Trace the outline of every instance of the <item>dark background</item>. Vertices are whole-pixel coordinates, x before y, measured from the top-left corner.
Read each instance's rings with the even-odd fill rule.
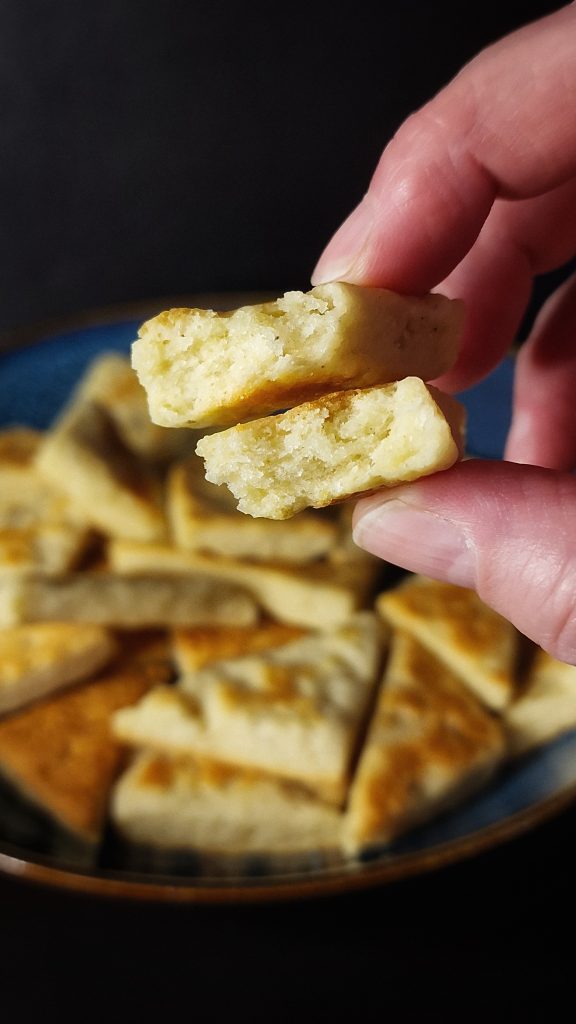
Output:
[[[304,289],[323,244],[365,189],[379,153],[403,118],[445,83],[478,49],[513,28],[560,6],[547,3],[469,3],[294,4],[116,0],[0,0],[0,332],[104,305],[139,302],[204,291]],[[170,1020],[225,1021],[449,1021],[557,1019],[553,1003],[559,995],[573,1001],[574,950],[570,930],[574,910],[576,812],[571,810],[506,846],[436,873],[370,891],[299,904],[262,908],[137,907],[30,888],[16,880],[0,879],[0,1014],[26,1022],[55,1014],[76,1019]]]
[[[423,103],[483,46],[517,26],[561,6],[556,3],[383,2],[326,4],[224,3],[219,0],[0,0],[0,331],[94,307],[207,291],[262,290],[277,292],[309,286],[309,275],[326,240],[365,190],[381,150],[405,116]]]

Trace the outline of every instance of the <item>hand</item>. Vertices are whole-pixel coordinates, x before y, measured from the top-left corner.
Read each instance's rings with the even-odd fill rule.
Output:
[[[329,243],[312,277],[315,284],[335,279],[418,294],[433,288],[466,301],[467,319],[460,356],[453,369],[435,384],[452,392],[469,386],[492,370],[512,344],[529,299],[534,276],[567,263],[576,250],[576,7],[575,3],[507,37],[478,55],[443,91],[402,125],[382,156],[364,199]],[[355,511],[355,540],[363,547],[405,568],[476,589],[483,599],[556,657],[576,664],[576,478],[569,472],[576,467],[576,275],[547,301],[517,359],[513,416],[504,463],[464,462],[443,473],[363,499]]]

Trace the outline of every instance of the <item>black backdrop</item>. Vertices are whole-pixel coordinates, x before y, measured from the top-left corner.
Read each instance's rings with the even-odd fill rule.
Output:
[[[307,286],[312,267],[330,233],[363,193],[382,147],[403,118],[445,83],[479,48],[516,26],[561,6],[543,2],[506,3],[422,2],[323,4],[225,3],[213,0],[0,0],[0,330],[97,306],[209,290],[282,290]]]

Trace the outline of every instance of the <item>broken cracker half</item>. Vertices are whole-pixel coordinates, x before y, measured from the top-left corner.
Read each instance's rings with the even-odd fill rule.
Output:
[[[216,484],[226,484],[236,497],[241,511],[255,517],[285,519],[310,506],[318,508],[378,489],[405,483],[450,467],[462,455],[462,437],[465,415],[463,407],[454,399],[439,392],[415,376],[378,387],[331,394],[278,415],[241,424],[200,439],[196,451],[205,461],[207,479]]]
[[[447,370],[455,360],[463,319],[463,303],[434,293],[421,298],[402,296],[386,290],[339,283],[321,285],[306,293],[292,291],[273,302],[248,306],[222,313],[204,309],[171,309],[144,323],[132,348],[132,363],[147,393],[152,421],[168,427],[227,425],[291,407],[338,390],[367,387],[414,375],[429,381]]]

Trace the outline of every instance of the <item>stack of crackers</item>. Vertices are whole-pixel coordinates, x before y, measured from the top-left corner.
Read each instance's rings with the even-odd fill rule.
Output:
[[[385,590],[381,564],[351,544],[349,506],[302,512],[287,521],[254,520],[236,510],[227,491],[206,482],[191,430],[161,428],[150,423],[144,391],[125,357],[105,354],[90,367],[52,428],[44,434],[18,425],[0,433],[0,775],[14,791],[97,852],[108,827],[136,846],[224,855],[336,852],[349,857],[390,842],[483,788],[506,763],[576,724],[576,670],[530,648],[514,628],[468,591],[412,576]]]
[[[238,509],[252,516],[284,521],[307,507],[321,508],[371,490],[406,482],[452,466],[462,454],[465,411],[458,401],[427,383],[444,373],[456,360],[463,320],[463,304],[440,294],[405,296],[383,289],[333,282],[305,292],[288,292],[277,300],[221,313],[204,309],[171,309],[144,323],[132,348],[132,362],[147,393],[152,421],[165,427],[228,427],[200,439],[196,450],[205,461],[207,479],[218,485],[225,484],[238,500]]]
[[[109,819],[111,789],[126,761],[128,746],[112,730],[114,712],[139,700],[148,690],[173,683],[182,666],[199,665],[250,651],[257,652],[343,625],[370,602],[380,566],[350,543],[349,509],[337,514],[305,513],[289,523],[257,523],[235,510],[226,492],[206,482],[201,461],[193,452],[197,436],[190,430],[167,430],[151,424],[144,392],[124,355],[105,354],[89,367],[50,431],[40,432],[18,424],[0,433],[0,773],[24,798],[39,806],[66,829],[97,846]]]

